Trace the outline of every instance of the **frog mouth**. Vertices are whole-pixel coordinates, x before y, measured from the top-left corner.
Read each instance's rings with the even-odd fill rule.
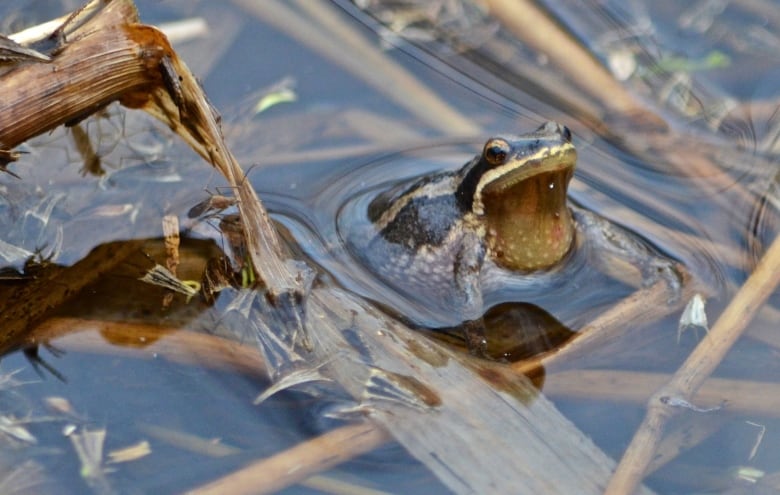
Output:
[[[552,152],[548,149],[542,151],[535,155],[525,157],[511,161],[502,166],[487,172],[483,178],[482,185],[477,189],[474,199],[473,211],[477,214],[484,214],[484,196],[509,195],[516,193],[512,190],[523,191],[523,183],[535,183],[543,177],[545,185],[535,184],[534,190],[542,186],[551,188],[562,187],[562,192],[554,195],[565,198],[566,188],[576,166],[576,151],[573,146],[569,145],[557,148]]]
[[[542,174],[549,173],[564,172],[568,170],[574,171],[576,160],[576,151],[572,145],[557,148],[554,152],[547,150],[537,155],[514,160],[485,174],[484,185],[481,192],[494,194],[510,188],[526,180]]]

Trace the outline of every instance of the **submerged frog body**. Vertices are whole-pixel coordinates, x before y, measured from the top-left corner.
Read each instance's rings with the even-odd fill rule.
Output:
[[[371,271],[409,299],[424,293],[434,310],[464,324],[467,342],[472,350],[481,354],[486,345],[481,319],[483,308],[481,283],[484,271],[498,268],[522,275],[549,270],[561,265],[582,237],[591,237],[604,253],[627,260],[648,274],[662,272],[675,278],[671,262],[653,255],[629,234],[589,212],[574,210],[567,204],[567,188],[575,170],[576,154],[569,129],[554,122],[548,122],[533,132],[524,135],[496,137],[487,140],[482,152],[459,170],[425,177],[402,191],[389,191],[375,198],[368,208],[368,216],[373,226],[371,232],[350,236],[349,245]]]

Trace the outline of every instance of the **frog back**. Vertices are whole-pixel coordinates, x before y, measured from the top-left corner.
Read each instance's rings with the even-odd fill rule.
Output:
[[[440,320],[441,324],[460,324],[464,303],[461,289],[453,284],[454,273],[463,255],[464,241],[473,246],[475,237],[471,229],[464,229],[464,212],[453,194],[448,176],[437,181],[420,182],[407,189],[395,192],[391,191],[378,196],[369,205],[365,221],[352,225],[346,238],[349,250],[353,256],[395,292],[417,305],[425,306],[425,313],[450,316]],[[474,256],[480,256],[478,249]],[[416,191],[413,196],[408,191]]]

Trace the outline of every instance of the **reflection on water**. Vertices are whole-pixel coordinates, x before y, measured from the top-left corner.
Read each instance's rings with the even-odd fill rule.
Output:
[[[491,307],[486,310],[484,317],[488,333],[488,355],[498,361],[514,362],[550,351],[562,345],[577,334],[564,325],[548,312],[533,304],[521,302],[506,302]],[[462,333],[458,328],[440,328],[427,331],[421,327],[420,331],[432,338],[446,343],[459,349],[463,352],[468,352]]]

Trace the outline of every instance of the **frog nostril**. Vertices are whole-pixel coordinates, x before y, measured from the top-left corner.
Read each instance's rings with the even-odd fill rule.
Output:
[[[561,134],[565,141],[570,143],[572,140],[572,136],[571,132],[568,127],[564,126],[561,126],[560,129]]]

